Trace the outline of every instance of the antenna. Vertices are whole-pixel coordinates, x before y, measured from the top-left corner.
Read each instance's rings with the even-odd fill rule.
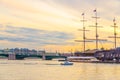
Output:
[[[119,38],[120,38],[120,37],[117,37],[116,28],[119,26],[116,26],[116,21],[114,17],[113,22],[114,25],[111,27],[114,27],[114,36],[109,36],[109,38],[114,38],[114,48],[116,48],[116,42],[117,44],[116,39]]]
[[[86,49],[86,42],[91,42],[93,41],[88,41],[86,40],[86,36],[85,32],[90,30],[86,30],[85,25],[86,20],[85,19],[85,14],[83,12],[82,15],[83,19],[80,21],[83,22],[83,29],[79,29],[79,31],[83,31],[83,40],[74,40],[77,42],[83,42],[84,47],[83,49],[84,53]]]

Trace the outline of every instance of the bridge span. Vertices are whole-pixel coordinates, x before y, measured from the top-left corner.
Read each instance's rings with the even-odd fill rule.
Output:
[[[67,57],[66,56],[56,55],[44,55],[46,54],[42,55],[36,55],[30,54],[32,55],[28,54],[30,55],[26,54],[6,54],[2,53],[1,55],[0,53],[0,56],[6,57],[10,60],[23,60],[24,58],[33,57],[39,58],[45,60],[51,60],[57,58],[62,58],[66,59]]]

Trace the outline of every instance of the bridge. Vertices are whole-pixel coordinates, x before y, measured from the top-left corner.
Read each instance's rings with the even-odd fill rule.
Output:
[[[23,60],[25,58],[34,57],[46,60],[51,60],[57,58],[62,58],[66,59],[67,57],[66,56],[56,55],[37,55],[33,54],[35,55],[30,54],[32,55],[28,54],[30,55],[26,54],[6,54],[2,53],[1,55],[0,53],[0,56],[6,57],[10,60]]]

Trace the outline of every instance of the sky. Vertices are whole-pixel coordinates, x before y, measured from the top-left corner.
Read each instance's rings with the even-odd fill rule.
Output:
[[[116,22],[118,27],[117,30],[117,36],[119,36],[120,34],[120,27],[119,29],[120,23],[119,24],[120,16],[120,11],[119,9],[120,5],[120,1],[118,0],[67,0],[0,0],[0,47],[1,49],[6,48],[25,48],[36,49],[38,50],[43,49],[50,52],[56,51],[61,52],[82,51],[83,49],[83,43],[81,42],[75,42],[75,40],[82,40],[83,36],[82,32],[77,29],[83,29],[82,21],[81,23],[82,15],[81,15],[84,11],[86,20],[85,25],[86,29],[88,29],[91,31],[86,32],[86,38],[93,39],[95,38],[95,29],[94,27],[90,27],[91,25],[95,25],[95,21],[96,20],[91,17],[95,15],[93,11],[95,9],[97,9],[98,15],[100,18],[98,21],[98,25],[102,26],[103,27],[98,29],[98,34],[100,39],[107,39],[107,42],[99,41],[99,48],[105,47],[103,48],[107,49],[114,48],[114,39],[110,38],[107,37],[109,36],[113,36],[113,27],[111,27],[113,24],[113,19],[116,18]],[[95,41],[86,44],[86,49],[95,49]],[[117,39],[117,47],[119,47],[120,43],[120,39]]]

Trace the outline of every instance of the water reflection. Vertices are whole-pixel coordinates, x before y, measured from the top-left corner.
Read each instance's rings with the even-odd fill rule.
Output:
[[[18,60],[14,61],[2,60],[0,62],[0,80],[120,80],[120,75],[119,77],[120,71],[120,64],[100,64],[84,63],[74,63],[74,65],[72,66],[61,66],[60,63],[62,62],[54,61],[50,61],[34,60],[21,60],[23,61]]]

